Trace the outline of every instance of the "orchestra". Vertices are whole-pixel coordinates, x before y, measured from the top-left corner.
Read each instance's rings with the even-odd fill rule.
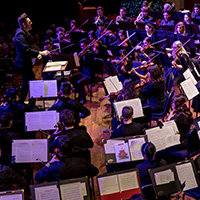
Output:
[[[55,34],[43,35],[42,47],[38,45],[39,50],[34,49],[31,39],[32,22],[25,13],[19,17],[18,21],[20,27],[13,36],[15,48],[15,62],[13,61],[17,71],[22,75],[22,86],[19,93],[19,101],[17,97],[17,90],[13,89],[15,98],[7,99],[13,90],[2,91],[0,110],[0,149],[3,153],[7,150],[3,142],[11,146],[12,139],[24,139],[25,131],[19,135],[12,129],[12,125],[20,124],[20,132],[25,126],[24,109],[32,112],[38,109],[33,98],[28,97],[29,103],[27,109],[25,102],[29,88],[29,81],[37,81],[33,69],[33,59],[42,63],[42,69],[40,73],[43,80],[56,80],[57,86],[60,90],[55,102],[48,110],[56,110],[60,115],[55,130],[48,139],[51,156],[50,161],[36,173],[35,179],[38,183],[62,180],[62,177],[76,178],[77,170],[84,169],[80,176],[96,176],[100,170],[93,166],[90,151],[94,144],[85,126],[81,124],[82,118],[86,118],[94,112],[86,107],[91,103],[99,104],[105,99],[110,100],[109,105],[112,110],[110,125],[112,133],[110,138],[140,135],[146,134],[142,122],[138,124],[133,121],[134,109],[127,105],[123,108],[122,117],[118,119],[114,104],[116,102],[139,98],[143,107],[150,107],[152,114],[160,114],[164,110],[169,92],[167,88],[169,75],[173,75],[170,91],[174,92],[167,112],[164,121],[175,120],[180,131],[180,149],[187,148],[187,134],[193,124],[192,110],[194,105],[197,116],[200,109],[198,100],[199,94],[191,99],[186,98],[187,96],[181,88],[181,83],[188,78],[194,81],[188,74],[192,74],[196,80],[195,87],[200,92],[200,20],[200,4],[194,4],[194,11],[182,12],[176,10],[175,4],[165,3],[162,11],[154,11],[148,1],[144,1],[138,15],[133,18],[128,16],[128,7],[120,7],[114,19],[107,17],[102,6],[96,7],[97,15],[80,23],[74,19],[70,19],[68,28],[59,24],[55,30]],[[62,73],[69,70],[69,76],[57,80],[56,71],[45,72],[44,69],[48,62],[58,61],[55,57],[62,59],[68,57],[66,69]],[[105,93],[99,100],[101,102],[88,102],[86,88],[92,84],[91,88],[96,85],[95,78],[99,77],[102,75],[98,84],[102,86]],[[104,80],[111,76],[116,76],[122,86],[121,90],[114,92],[109,92]],[[10,57],[3,48],[2,40],[0,37],[0,59],[6,59]],[[12,168],[12,163],[3,157],[0,160],[0,164],[5,164]],[[50,178],[47,175],[50,169],[57,175]],[[98,60],[102,61],[102,69],[94,63]],[[185,120],[186,131],[182,127],[181,119]],[[3,117],[8,119],[9,124],[5,125]],[[17,172],[29,169],[22,166]],[[70,160],[77,164],[74,169]],[[56,172],[57,168],[62,170],[61,174]],[[30,177],[26,181],[30,186]],[[75,93],[75,99],[72,98],[72,93]],[[20,123],[16,120],[20,115]],[[154,16],[161,16],[160,20]],[[10,150],[7,156],[11,157]],[[69,172],[64,171],[65,167]]]

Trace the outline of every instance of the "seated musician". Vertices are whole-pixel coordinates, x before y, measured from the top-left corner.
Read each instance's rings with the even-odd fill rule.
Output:
[[[55,103],[55,104],[50,107],[49,110],[57,110],[57,112],[60,112],[65,109],[69,109],[73,111],[74,113],[75,119],[75,123],[76,127],[79,123],[80,122],[80,118],[85,118],[90,115],[90,111],[77,100],[74,100],[70,98],[71,91],[71,87],[70,83],[66,82],[65,82],[61,84],[60,89],[61,96],[60,97]]]
[[[151,38],[152,42],[155,42],[156,40],[155,31],[154,33],[155,27],[151,24],[149,23],[145,25],[146,36],[150,38]]]
[[[128,57],[127,56],[124,60],[124,56],[125,57],[127,53],[125,49],[121,49],[119,52],[119,58],[120,60],[116,59],[118,60],[112,60],[111,62],[116,64],[117,65],[117,69],[119,73],[120,74],[118,78],[119,78],[119,82],[120,81],[123,83],[125,80],[130,78],[134,80],[134,79],[131,73],[128,72],[131,71],[132,67],[132,60]],[[123,60],[121,63],[122,58]]]
[[[72,83],[74,88],[79,92],[80,103],[84,104],[86,103],[86,99],[85,86],[87,84],[94,78],[95,74],[94,59],[94,55],[92,51],[88,48],[88,40],[85,38],[79,41],[81,49],[85,51],[79,55],[80,63],[80,71],[76,74],[72,75],[71,79],[70,77],[70,82]],[[77,55],[77,53],[74,54]]]
[[[109,30],[105,30],[105,23],[103,21],[99,21],[97,24],[97,28],[96,35],[98,39],[100,36],[101,38],[102,44],[107,46],[114,42],[115,40],[116,42],[116,38],[114,34],[111,34],[113,33]],[[101,36],[104,34],[106,34],[102,37]]]
[[[180,144],[179,147],[180,148],[186,148],[187,146],[187,135],[193,122],[193,118],[192,114],[190,110],[187,106],[186,104],[187,100],[185,96],[181,95],[174,98],[172,103],[173,109],[170,113],[167,119],[168,120],[175,120],[176,123],[179,131],[180,137],[181,146]]]
[[[110,139],[112,138],[123,137],[139,135],[143,135],[144,134],[144,130],[143,126],[139,123],[136,123],[132,121],[134,113],[133,108],[130,106],[124,106],[122,110],[121,123],[117,128],[112,134],[110,137]]]
[[[194,5],[194,12],[193,10],[191,17],[192,15],[192,18],[195,24],[200,24],[200,3],[198,3]]]
[[[57,48],[59,48],[59,53],[62,53],[62,49],[61,51],[62,47],[63,47],[67,46],[70,42],[70,40],[65,38],[64,35],[65,37],[65,29],[62,27],[58,27],[57,26],[56,31],[57,38],[53,39],[52,41],[52,45],[56,47]]]
[[[85,159],[89,162],[91,162],[90,155],[90,150],[87,148],[92,148],[94,144],[89,134],[88,134],[85,126],[82,126],[74,127],[75,125],[75,117],[74,112],[68,109],[67,109],[60,111],[60,122],[58,122],[58,127],[54,133],[53,133],[49,139],[49,143],[50,152],[54,153],[53,152],[54,150],[57,146],[59,141],[59,137],[62,135],[66,135],[70,137],[73,142],[73,153],[72,151],[73,156],[81,157]]]
[[[117,42],[116,45],[118,46],[120,46],[118,45],[123,46],[128,48],[128,51],[130,51],[132,46],[132,43],[129,38],[128,40],[126,34],[125,30],[121,29],[122,30],[119,30],[118,34],[118,38],[116,42]]]
[[[116,17],[115,22],[118,26],[119,25],[119,21],[123,21],[128,22],[132,20],[130,18],[126,16],[127,12],[125,7],[121,7],[119,11],[119,15]]]
[[[43,57],[43,61],[42,74],[43,80],[52,80],[54,77],[56,73],[57,72],[48,72],[44,73],[43,70],[44,69],[46,65],[49,60],[52,60],[52,58],[50,54],[48,55]],[[53,56],[54,55],[58,54],[56,50],[54,51],[51,50],[53,50],[52,42],[48,39],[46,41],[45,40],[43,44],[44,46],[44,50],[47,50],[51,52],[52,51]]]
[[[86,176],[93,177],[91,176],[96,176],[98,173],[98,169],[84,159],[80,157],[76,157],[72,155],[73,144],[73,140],[71,140],[68,135],[63,135],[59,137],[58,142],[57,148],[55,149],[55,153],[51,160],[41,169],[35,174],[35,180],[37,183],[48,182],[63,180],[80,177]]]
[[[150,177],[149,172],[148,170],[154,168],[165,165],[167,164],[165,160],[161,159],[157,153],[156,154],[156,149],[155,145],[150,142],[147,142],[143,144],[141,148],[141,151],[145,160],[143,163],[136,165],[136,168],[138,168],[141,180],[141,185],[143,186],[147,185],[152,184]]]
[[[162,112],[166,96],[165,93],[165,83],[160,70],[158,66],[157,65],[153,65],[155,66],[152,66],[147,69],[148,73],[149,81],[146,87],[143,96],[148,99],[148,102],[145,104],[152,108],[152,112],[154,113],[158,112]]]
[[[96,24],[100,21],[104,21],[102,22],[107,23],[108,22],[108,18],[104,15],[104,8],[102,6],[98,6],[100,7],[97,7],[97,16],[93,18],[93,19],[92,23],[95,24]]]
[[[175,31],[174,32],[177,36],[178,38],[178,35],[184,35],[182,36],[186,35],[186,28],[184,23],[182,22],[178,22],[175,26]]]
[[[194,24],[192,20],[191,13],[192,12],[187,12],[186,14],[185,12],[184,19],[183,23],[186,24]]]
[[[171,12],[169,11],[164,11],[163,14],[164,19],[161,21],[161,25],[175,25],[175,21],[171,19]]]
[[[148,11],[149,11],[148,7],[143,7],[142,6],[141,11],[137,17],[134,23],[138,22],[141,23],[146,23],[153,22],[153,18],[148,15]]]

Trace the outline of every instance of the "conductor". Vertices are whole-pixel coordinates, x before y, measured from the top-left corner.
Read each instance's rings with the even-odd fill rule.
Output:
[[[19,28],[16,30],[16,34],[15,35],[14,40],[16,51],[15,66],[18,73],[22,74],[22,81],[23,81],[21,90],[19,95],[19,99],[22,104],[25,100],[29,90],[29,81],[31,80],[35,80],[35,76],[32,70],[33,65],[32,61],[32,57],[33,58],[41,59],[43,55],[44,56],[48,55],[50,53],[47,50],[41,51],[36,50],[31,47],[31,39],[29,31],[33,30],[32,29],[32,23],[30,19],[27,15],[26,13],[23,13],[18,19]],[[35,103],[33,100],[33,107]]]

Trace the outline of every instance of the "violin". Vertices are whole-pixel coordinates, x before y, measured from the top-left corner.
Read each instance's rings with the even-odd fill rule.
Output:
[[[148,77],[147,79],[142,81],[135,85],[135,89],[140,89],[147,85],[150,79]]]
[[[104,100],[105,98],[115,100],[117,97],[121,92],[111,92],[110,94],[105,96],[98,99],[100,101]]]

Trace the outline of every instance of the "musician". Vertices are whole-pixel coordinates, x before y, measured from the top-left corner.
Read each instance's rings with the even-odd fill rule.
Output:
[[[132,43],[130,39],[127,39],[127,38],[125,30],[121,29],[120,31],[119,29],[118,35],[118,39],[116,44],[117,44],[118,47],[120,43],[121,45],[120,46],[128,47],[127,48],[127,50],[130,51],[132,46]]]
[[[191,15],[194,22],[194,23],[199,24],[200,24],[200,3],[198,3],[194,5],[194,11],[192,13],[192,15]]]
[[[44,50],[47,50],[52,53],[48,55],[43,57],[43,61],[42,74],[43,80],[52,80],[54,77],[56,73],[57,72],[49,72],[43,73],[43,69],[44,69],[46,65],[49,60],[52,60],[52,58],[51,54],[54,55],[58,54],[56,50],[53,50],[53,46],[51,41],[48,39],[43,42]]]
[[[150,169],[165,165],[167,164],[165,160],[161,159],[157,153],[156,154],[156,149],[155,145],[150,142],[147,142],[143,144],[141,148],[141,151],[145,161],[143,163],[136,165],[136,168],[138,168],[141,180],[141,185],[143,186],[147,185],[152,184],[149,173],[149,169]],[[152,196],[151,197],[152,199]]]
[[[175,25],[175,21],[171,19],[171,12],[169,11],[164,11],[163,14],[164,19],[161,21],[161,25]]]
[[[177,36],[178,38],[178,35],[184,35],[182,36],[186,35],[186,28],[183,22],[178,22],[175,27],[175,31],[174,32]]]
[[[117,65],[117,69],[119,73],[120,74],[118,78],[119,78],[119,82],[120,81],[123,83],[125,80],[130,78],[134,80],[134,77],[132,76],[133,75],[127,72],[131,71],[132,67],[132,60],[128,57],[126,57],[121,63],[121,61],[126,55],[127,53],[125,49],[121,49],[119,52],[119,58],[120,60],[113,60],[110,62],[118,64]]]
[[[46,181],[49,182],[63,180],[80,177],[86,176],[90,177],[95,176],[98,174],[98,169],[82,158],[73,156],[72,154],[73,142],[67,135],[63,135],[59,137],[58,142],[57,149],[55,152],[55,154],[49,162],[41,169],[36,173],[35,178],[36,182],[41,183]]]
[[[163,8],[163,12],[167,11],[171,11],[171,5],[169,3],[165,3],[167,4],[164,4]]]
[[[93,18],[93,19],[92,23],[95,24],[99,23],[97,22],[102,22],[107,23],[108,22],[108,18],[104,15],[104,8],[102,6],[98,6],[100,7],[97,7],[97,16]]]
[[[181,95],[176,97],[175,97],[172,102],[173,109],[170,113],[167,119],[168,120],[175,120],[176,123],[179,131],[180,137],[181,146],[182,148],[187,146],[187,135],[193,122],[193,118],[192,114],[190,110],[187,106],[186,104],[187,100],[185,96]]]
[[[132,121],[134,113],[133,108],[130,106],[124,106],[122,110],[121,124],[118,127],[112,134],[110,137],[110,139],[119,137],[123,137],[139,135],[143,135],[144,133],[144,129],[141,123],[136,123]]]
[[[63,82],[60,87],[60,91],[61,93],[60,97],[55,103],[55,104],[50,107],[49,110],[55,110],[58,112],[60,112],[65,109],[69,109],[73,111],[74,113],[75,122],[75,126],[79,126],[78,125],[80,121],[80,118],[85,118],[90,115],[90,111],[77,100],[74,100],[70,98],[71,91],[71,87],[70,83],[66,82]]]
[[[154,33],[155,29],[155,27],[151,24],[149,23],[145,25],[146,36],[150,38],[151,38],[152,42],[155,42],[156,40],[155,31]]]
[[[125,7],[121,7],[119,11],[119,15],[116,17],[115,22],[118,26],[119,25],[119,21],[123,21],[128,22],[132,20],[130,18],[126,16],[127,12]]]
[[[186,14],[185,12],[184,19],[183,23],[186,24],[195,24],[192,22],[191,13],[192,12],[187,12]]]
[[[20,28],[16,30],[16,34],[15,35],[14,40],[16,51],[15,65],[17,72],[21,73],[22,75],[22,81],[23,81],[21,90],[19,96],[19,101],[23,103],[24,103],[25,100],[29,90],[29,81],[31,80],[35,80],[35,76],[32,70],[33,65],[32,60],[32,58],[36,58],[41,59],[42,56],[45,56],[49,54],[49,51],[45,50],[44,51],[40,51],[36,50],[31,47],[31,39],[29,31],[33,30],[32,29],[32,23],[30,19],[26,13],[23,13],[18,19],[18,23]],[[35,106],[35,100],[30,100],[29,98],[29,103],[33,106]]]
[[[52,45],[59,49],[59,51],[58,49],[59,53],[62,53],[62,47],[64,47],[68,45],[71,41],[70,40],[65,38],[64,35],[65,37],[65,29],[62,27],[58,27],[57,26],[56,31],[57,38],[53,39],[52,41]]]
[[[111,34],[113,33],[109,30],[105,30],[105,25],[103,21],[101,21],[97,23],[97,29],[96,34],[97,38],[101,37],[102,44],[107,46],[117,40],[116,39],[116,38],[114,34]],[[105,34],[102,38],[101,35],[103,34],[105,33]]]
[[[148,73],[149,81],[145,89],[145,94],[143,94],[148,100],[149,101],[145,104],[148,105],[152,108],[152,112],[154,113],[158,112],[162,112],[166,96],[165,93],[165,83],[160,70],[158,66],[157,65],[153,65],[155,66],[152,66],[147,69]]]
[[[88,41],[85,37],[84,39],[80,40],[80,46],[82,50],[87,49],[81,54],[83,55],[79,55],[81,68],[79,73],[72,76],[72,77],[70,80],[70,81],[79,93],[80,103],[84,104],[86,103],[86,99],[85,88],[84,86],[88,83],[94,78],[95,74],[94,60],[94,55],[92,51],[88,48]],[[76,52],[75,54],[77,54]]]
[[[137,17],[134,23],[138,22],[141,23],[146,23],[153,22],[153,18],[148,15],[148,11],[149,11],[148,7],[143,7],[142,6],[141,11]]]
[[[82,126],[74,127],[75,125],[75,116],[73,111],[68,109],[67,109],[60,111],[60,124],[56,130],[51,136],[49,139],[49,146],[50,152],[54,153],[53,152],[58,145],[60,135],[67,135],[73,142],[73,148],[72,152],[73,156],[81,157],[85,159],[90,163],[91,162],[90,155],[90,150],[87,148],[92,148],[94,144],[90,136],[87,132],[87,130],[85,126]]]

